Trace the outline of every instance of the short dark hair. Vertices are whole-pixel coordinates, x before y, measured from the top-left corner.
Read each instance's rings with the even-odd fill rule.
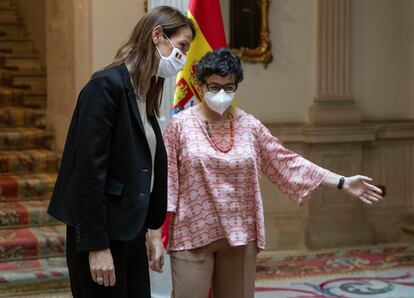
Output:
[[[204,83],[206,78],[214,74],[221,76],[234,75],[235,81],[236,84],[240,83],[244,77],[242,68],[241,63],[238,57],[232,52],[227,48],[221,48],[214,51],[209,52],[203,56],[196,66],[196,77],[199,83]]]

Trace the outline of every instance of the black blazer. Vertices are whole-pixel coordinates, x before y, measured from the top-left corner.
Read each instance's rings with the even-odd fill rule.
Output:
[[[128,241],[147,228],[156,229],[160,227],[165,219],[167,203],[167,157],[159,125],[155,117],[149,117],[157,139],[154,169],[154,181],[153,190],[150,195],[152,159],[136,100],[134,92],[126,66],[123,64],[116,67],[97,72],[81,91],[69,128],[58,177],[48,210],[49,214],[69,225],[75,227],[78,251],[102,250],[109,247],[109,239],[120,241]]]

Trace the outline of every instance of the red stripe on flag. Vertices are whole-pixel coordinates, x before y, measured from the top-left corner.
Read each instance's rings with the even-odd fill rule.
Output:
[[[218,48],[226,47],[226,42],[222,17],[219,0],[190,0],[189,6],[189,10],[193,16],[196,20],[203,34],[213,50],[220,49]]]
[[[172,213],[168,212],[167,213],[164,224],[163,223],[162,230],[162,242],[164,246],[164,247],[166,250],[168,246],[169,232],[169,225],[171,214]]]

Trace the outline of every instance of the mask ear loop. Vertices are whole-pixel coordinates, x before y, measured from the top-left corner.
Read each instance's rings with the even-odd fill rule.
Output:
[[[172,47],[171,54],[168,56],[163,56],[160,51],[157,45],[156,48],[161,58],[165,60],[171,60],[174,55],[174,51],[175,49],[179,51],[179,49],[175,47],[165,33],[163,32],[164,37],[167,39]]]
[[[179,48],[175,47],[171,41],[164,32],[163,33],[165,37],[170,43],[172,47],[173,48],[171,53],[170,56],[167,57],[168,60],[172,58],[173,55],[174,57],[174,50],[181,54],[182,56],[186,56]]]
[[[160,51],[157,45],[155,45],[156,49],[157,50],[159,54],[161,59],[165,59],[165,58]]]
[[[163,32],[164,37],[168,40],[173,48],[175,48],[175,47],[172,43],[171,41],[165,33]]]
[[[158,46],[156,44],[155,46],[157,51],[160,56],[160,58],[166,60],[170,60],[175,48],[174,46],[170,40],[164,32],[162,32],[162,33],[167,40],[168,40],[172,47],[172,50],[170,55],[168,56],[163,56]]]

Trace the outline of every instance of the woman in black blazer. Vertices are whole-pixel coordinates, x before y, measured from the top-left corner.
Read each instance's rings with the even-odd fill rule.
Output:
[[[167,182],[167,168],[166,153],[157,119],[161,98],[164,78],[175,75],[185,63],[185,55],[195,34],[194,24],[179,11],[167,6],[160,6],[147,13],[135,27],[129,40],[119,49],[114,61],[103,70],[95,73],[80,93],[70,126],[63,154],[61,167],[48,211],[51,215],[67,224],[67,260],[73,297],[110,297],[114,298],[133,297],[150,297],[149,275],[145,239],[147,229],[157,229],[162,225],[166,212]]]

